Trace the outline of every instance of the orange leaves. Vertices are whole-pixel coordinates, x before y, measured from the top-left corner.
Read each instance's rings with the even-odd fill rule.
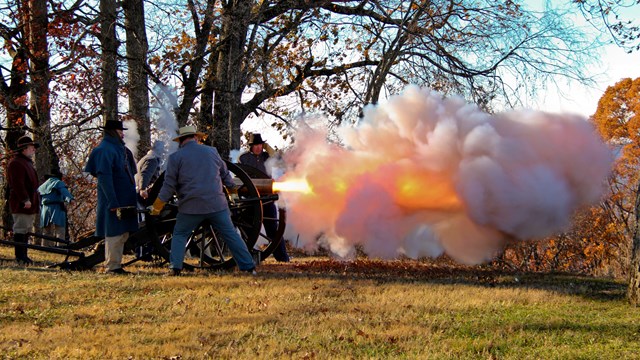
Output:
[[[627,78],[621,80],[613,86],[608,87],[598,104],[596,112],[593,116],[593,120],[596,125],[599,132],[606,140],[621,141],[625,140],[636,144],[640,144],[640,77],[634,80]]]
[[[638,225],[635,220],[637,215],[638,187],[638,175],[640,167],[640,78],[633,79],[627,78],[608,88],[598,103],[598,107],[592,119],[601,135],[610,143],[616,154],[616,165],[613,176],[609,181],[610,194],[603,202],[602,212],[599,219],[591,224],[585,224],[585,228],[590,229],[597,235],[597,241],[585,249],[585,255],[589,257],[599,257],[610,261],[617,258],[622,258],[617,262],[624,263],[629,261],[627,247],[634,242],[634,234]],[[611,244],[617,245],[617,251],[611,251]]]

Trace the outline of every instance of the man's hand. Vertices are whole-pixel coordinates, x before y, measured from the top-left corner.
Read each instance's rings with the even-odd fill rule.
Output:
[[[264,150],[271,156],[273,156],[275,155],[275,151],[268,143],[264,143],[263,146]]]
[[[31,200],[26,200],[28,201],[24,202],[24,209],[30,209],[32,205],[30,201]]]
[[[152,206],[150,208],[150,215],[155,216],[159,215],[163,208],[165,204],[166,203],[158,198],[154,201],[154,202]]]
[[[148,198],[148,194],[147,190],[144,190],[144,189],[139,192],[140,196],[144,199],[147,199]]]

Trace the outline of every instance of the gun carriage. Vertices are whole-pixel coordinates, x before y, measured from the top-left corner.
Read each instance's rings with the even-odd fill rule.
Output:
[[[281,207],[278,212],[278,219],[265,219],[263,215],[263,204],[278,201],[278,195],[271,190],[273,180],[259,170],[245,165],[226,162],[237,186],[233,189],[225,188],[233,223],[257,263],[271,255],[281,241],[286,225],[286,211]],[[177,215],[177,201],[173,199],[167,203],[158,216],[150,216],[146,210],[122,209],[122,217],[125,213],[143,214],[138,231],[131,234],[125,245],[125,254],[135,254],[135,258],[124,264],[125,266],[138,261],[153,261],[164,263],[169,261],[171,238]],[[64,269],[77,270],[90,269],[104,261],[104,247],[103,238],[97,237],[92,232],[79,237],[76,241],[69,241],[31,232],[29,236],[54,241],[57,246],[44,246],[31,244],[25,245],[31,249],[66,256],[63,262],[53,265]],[[196,228],[187,241],[187,254],[184,265],[185,269],[201,268],[206,269],[221,269],[233,267],[235,263],[224,241],[210,224],[203,222]],[[267,236],[262,226],[263,220],[277,221],[277,232],[273,239]],[[146,203],[152,204],[159,192],[164,178],[164,174],[154,183]],[[21,245],[9,240],[0,240],[0,244],[11,245]]]

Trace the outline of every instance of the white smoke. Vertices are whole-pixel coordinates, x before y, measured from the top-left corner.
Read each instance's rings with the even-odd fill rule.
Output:
[[[394,258],[401,254],[414,258],[425,256],[436,257],[444,252],[462,263],[480,263],[493,258],[508,238],[531,239],[543,237],[566,229],[575,210],[598,201],[612,163],[610,152],[587,121],[580,116],[529,111],[516,111],[492,116],[458,98],[444,98],[436,92],[409,86],[402,95],[391,98],[387,104],[365,108],[364,117],[356,127],[345,127],[339,130],[344,147],[326,142],[327,132],[302,126],[296,135],[296,145],[283,155],[288,167],[284,180],[305,178],[314,192],[308,194],[289,192],[280,193],[288,208],[288,233],[300,235],[301,245],[309,250],[323,245],[342,257],[353,254],[354,245],[360,245],[368,255],[384,258]]]
[[[239,149],[233,149],[231,150],[230,151],[229,158],[232,163],[239,163],[239,157],[245,152]]]
[[[166,155],[174,152],[178,149],[178,143],[173,141],[173,140],[177,135],[179,127],[173,111],[177,106],[177,97],[174,90],[168,87],[159,85],[154,88],[155,102],[157,106],[151,123],[153,131],[153,135],[155,140],[164,142],[165,146],[164,151]],[[166,160],[163,164],[163,169],[166,165]]]
[[[123,123],[123,127],[128,129],[124,131],[124,138],[125,146],[133,153],[134,159],[138,159],[137,153],[138,149],[137,148],[140,138],[137,128],[137,123],[133,120],[124,120]]]

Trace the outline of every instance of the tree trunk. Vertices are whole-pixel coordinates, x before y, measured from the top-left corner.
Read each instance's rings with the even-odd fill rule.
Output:
[[[198,114],[197,123],[197,128],[201,131],[207,134],[212,134],[213,124],[213,101],[214,89],[213,84],[214,80],[208,80],[209,78],[208,75],[202,87],[202,91],[200,95],[200,110]]]
[[[629,280],[628,285],[627,296],[631,304],[635,306],[640,305],[640,225],[640,181],[636,193],[635,215],[636,219],[630,263]]]
[[[240,126],[246,116],[243,110],[242,95],[244,88],[242,77],[244,67],[243,60],[244,43],[246,39],[251,11],[251,1],[242,1],[230,2],[224,12],[221,38],[226,42],[219,54],[216,75],[216,88],[213,117],[214,126],[213,143],[217,148],[223,158],[228,158],[231,149],[239,149],[241,134]]]
[[[218,55],[216,52],[212,52],[209,57],[208,62],[207,71],[205,75],[200,96],[200,109],[197,120],[197,128],[201,131],[211,136],[207,141],[213,146],[213,139],[211,135],[214,133],[213,128],[214,124],[213,115],[213,111],[215,87],[217,83]]]
[[[118,104],[117,93],[118,89],[117,68],[117,52],[118,44],[116,36],[116,4],[115,0],[100,0],[101,24],[101,36],[100,36],[102,51],[102,99],[103,102],[102,107],[103,121],[114,120],[118,120]]]
[[[148,46],[145,24],[144,9],[144,4],[142,0],[124,0],[123,5],[125,18],[126,36],[126,48],[128,64],[128,80],[129,106],[130,116],[136,123],[140,140],[138,144],[138,152],[139,157],[147,152],[151,146],[149,106],[148,83],[148,75],[145,70],[147,60]]]
[[[41,144],[35,159],[35,164],[40,180],[44,180],[44,175],[55,169],[59,170],[59,160],[52,143],[50,123],[50,100],[49,86],[50,80],[49,65],[47,4],[46,0],[30,0],[30,11],[27,15],[29,25],[25,27],[25,35],[30,53],[31,73],[30,115],[34,124],[35,140]]]

